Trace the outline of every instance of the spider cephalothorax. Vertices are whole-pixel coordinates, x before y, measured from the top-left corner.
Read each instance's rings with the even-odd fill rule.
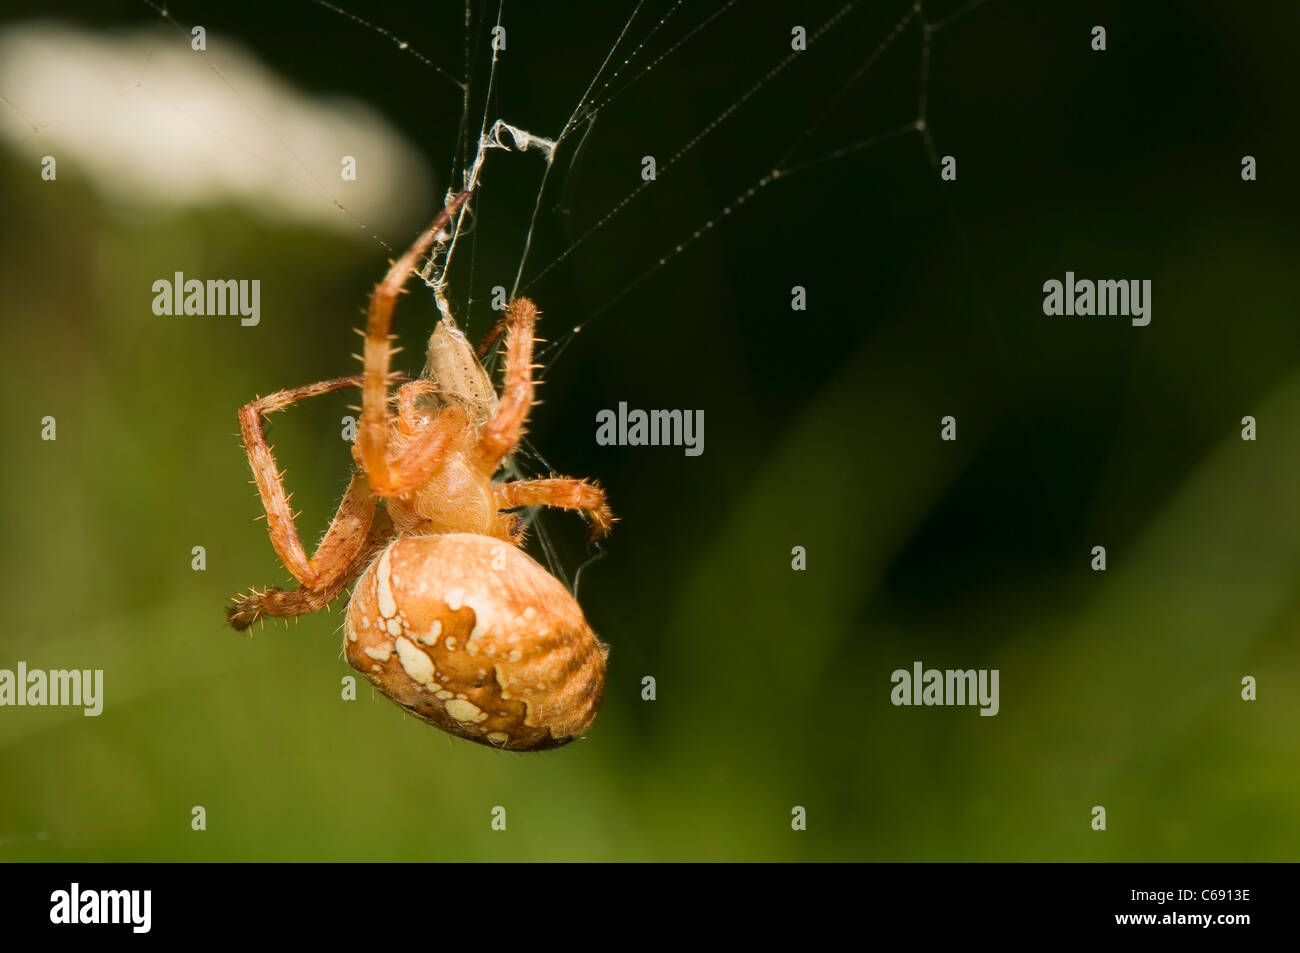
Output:
[[[593,721],[602,695],[607,648],[595,636],[569,591],[520,549],[523,523],[510,511],[533,504],[579,510],[589,518],[594,536],[608,533],[614,520],[599,486],[567,477],[493,482],[520,438],[533,399],[532,356],[537,309],[529,299],[517,298],[504,314],[505,371],[499,396],[470,343],[447,315],[432,333],[424,374],[399,386],[391,412],[390,329],[395,300],[413,269],[465,202],[465,194],[456,197],[390,270],[370,298],[362,374],[278,392],[241,408],[241,429],[276,552],[299,583],[297,590],[256,590],[237,598],[228,611],[229,623],[239,630],[266,616],[292,616],[318,611],[358,579],[348,608],[344,638],[348,661],[402,708],[447,731],[484,744],[523,751],[554,747],[579,736]],[[363,390],[362,412],[353,452],[357,467],[334,519],[312,558],[307,558],[263,426],[264,416],[302,399],[354,386]]]

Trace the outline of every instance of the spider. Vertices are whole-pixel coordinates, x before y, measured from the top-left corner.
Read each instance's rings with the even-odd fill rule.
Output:
[[[521,437],[533,399],[532,356],[537,309],[527,298],[515,298],[478,353],[447,314],[431,333],[425,370],[417,380],[391,374],[391,322],[396,300],[416,265],[451,222],[469,195],[456,195],[390,269],[370,297],[363,355],[364,373],[277,392],[249,403],[239,413],[243,442],[259,491],[273,548],[300,585],[292,591],[270,588],[238,596],[227,610],[229,624],[240,631],[265,616],[287,617],[320,611],[356,580],[346,613],[344,645],[349,663],[401,707],[443,730],[483,744],[520,751],[556,747],[581,735],[593,720],[602,698],[607,647],[597,639],[569,590],[521,550],[525,525],[511,510],[536,505],[578,510],[589,519],[593,538],[608,534],[614,521],[603,491],[593,482],[562,477],[512,481],[493,481]],[[356,465],[338,510],[313,556],[307,557],[264,427],[265,417],[298,401],[350,387],[362,389],[361,415],[351,453]],[[504,382],[499,396],[479,358],[504,333]],[[404,381],[391,396],[389,386]]]

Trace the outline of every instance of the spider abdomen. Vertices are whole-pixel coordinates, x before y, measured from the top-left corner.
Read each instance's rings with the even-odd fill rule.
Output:
[[[518,750],[537,750],[562,745],[581,735],[594,720],[602,698],[607,648],[593,633],[575,599],[558,580],[515,546],[482,535],[459,533],[399,538],[388,546],[359,579],[346,612],[345,645],[348,662],[402,708],[449,733],[483,744]]]

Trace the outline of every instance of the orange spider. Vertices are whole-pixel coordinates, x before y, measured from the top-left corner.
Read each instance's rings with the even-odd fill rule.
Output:
[[[291,592],[273,588],[240,595],[228,609],[229,623],[239,630],[266,616],[295,616],[320,610],[358,579],[347,609],[344,640],[348,661],[401,707],[447,731],[480,743],[522,751],[556,747],[582,734],[594,719],[602,698],[607,647],[595,637],[570,591],[521,550],[524,523],[509,510],[534,504],[577,510],[589,517],[593,537],[607,535],[615,521],[600,487],[569,477],[493,483],[502,463],[518,444],[533,400],[532,355],[537,308],[526,297],[513,300],[501,322],[505,335],[504,382],[500,397],[466,337],[448,316],[439,322],[431,336],[423,375],[397,388],[395,416],[390,411],[390,325],[396,299],[415,266],[459,211],[469,193],[453,199],[378,284],[370,300],[361,375],[306,385],[257,399],[239,411],[243,440],[265,510],[272,545],[300,586]],[[263,425],[264,416],[306,398],[354,386],[363,389],[363,406],[353,453],[357,468],[327,532],[311,558],[307,558]]]

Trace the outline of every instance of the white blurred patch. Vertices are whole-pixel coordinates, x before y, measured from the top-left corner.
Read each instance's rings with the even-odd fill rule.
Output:
[[[430,205],[432,191],[425,161],[400,133],[369,106],[354,100],[315,98],[296,91],[225,35],[208,35],[206,52],[191,51],[188,36],[169,27],[123,32],[90,33],[52,22],[18,24],[0,33],[0,141],[32,159],[33,176],[39,176],[40,156],[54,155],[59,178],[86,178],[114,204],[159,207],[235,202],[258,214],[353,233],[405,224],[411,210]],[[356,181],[342,180],[343,156],[356,157]]]

